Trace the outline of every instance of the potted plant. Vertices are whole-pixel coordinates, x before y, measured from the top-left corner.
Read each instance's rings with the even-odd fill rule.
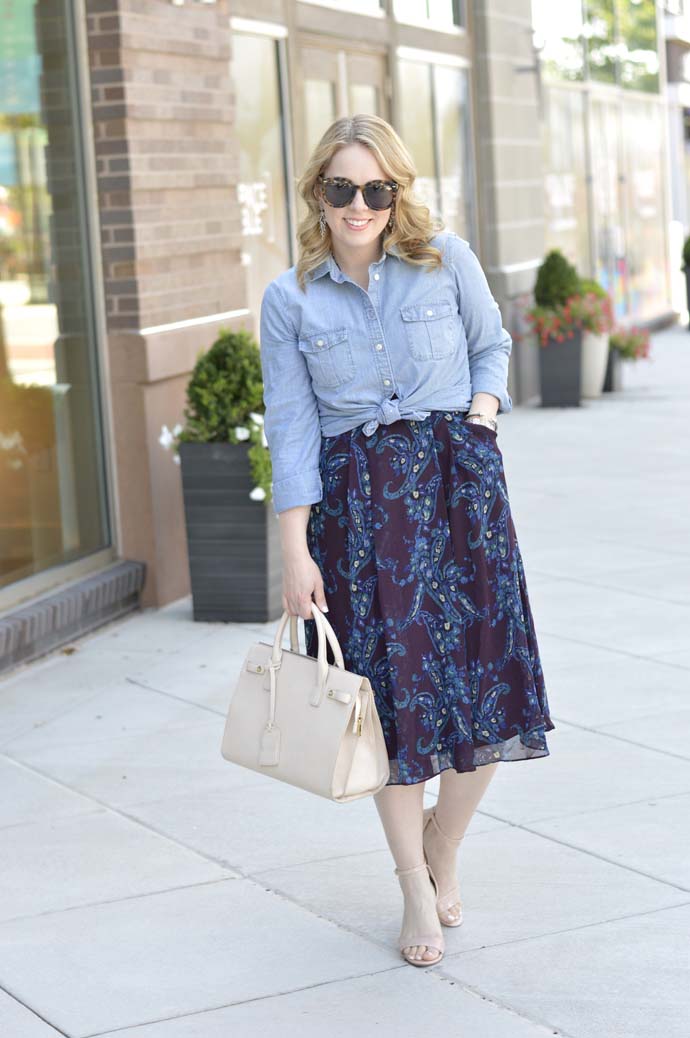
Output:
[[[609,355],[605,381],[603,391],[619,391],[622,387],[622,362],[650,357],[650,337],[648,329],[633,326],[629,328],[617,327],[609,337]]]
[[[682,253],[683,263],[681,269],[685,272],[687,303],[689,311],[690,313],[690,236],[687,236],[684,242]]]
[[[581,389],[581,395],[586,398],[595,398],[601,395],[606,374],[609,352],[609,334],[613,326],[613,310],[608,292],[595,280],[582,279],[580,283],[580,291],[585,301],[585,312],[583,317]]]
[[[160,439],[162,446],[173,448],[181,470],[194,620],[203,621],[245,622],[273,620],[281,611],[282,587],[278,520],[271,506],[271,463],[263,426],[263,388],[259,346],[247,331],[222,332],[208,351],[199,355],[187,385],[184,423],[171,431],[164,425]]]
[[[575,268],[558,249],[553,249],[547,255],[538,270],[534,293],[535,305],[526,311],[527,321],[536,334],[539,347],[539,370],[542,406],[579,406],[581,385],[582,321],[585,308],[580,293],[580,279]]]

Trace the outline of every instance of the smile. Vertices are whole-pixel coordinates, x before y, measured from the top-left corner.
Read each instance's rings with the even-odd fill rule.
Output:
[[[361,229],[366,226],[372,221],[370,219],[362,220],[350,220],[345,217],[345,221],[347,225],[354,229]]]

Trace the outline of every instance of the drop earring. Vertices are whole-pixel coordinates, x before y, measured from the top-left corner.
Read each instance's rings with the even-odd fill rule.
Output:
[[[326,224],[325,211],[322,207],[320,210],[319,223],[320,233],[322,240],[325,236],[326,230]]]
[[[387,222],[386,229],[390,231],[394,226],[394,218],[393,220],[394,212],[394,207],[391,207],[391,212],[388,223]]]

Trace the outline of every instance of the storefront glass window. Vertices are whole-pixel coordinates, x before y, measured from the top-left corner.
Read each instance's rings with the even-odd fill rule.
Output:
[[[626,174],[624,188],[628,225],[626,252],[629,271],[629,316],[635,320],[644,320],[659,314],[668,306],[669,288],[667,281],[666,238],[663,207],[664,189],[661,143],[663,130],[663,110],[656,101],[627,98],[623,110],[623,137]]]
[[[334,8],[339,10],[370,15],[376,15],[381,13],[384,8],[383,0],[303,0],[301,1],[319,6]]]
[[[558,248],[573,261],[582,273],[588,273],[590,268],[587,189],[584,111],[584,97],[582,92],[549,86],[544,91],[545,118],[544,149],[544,170],[546,237],[547,248]]]
[[[543,73],[547,79],[578,81],[584,78],[583,14],[581,0],[562,0],[557,5],[551,0],[532,0],[532,10],[533,24],[536,38],[535,42],[540,48]]]
[[[414,159],[417,172],[414,188],[417,196],[436,214],[440,211],[436,171],[433,117],[431,65],[419,62],[400,62],[398,68],[401,94],[400,115],[400,133]]]
[[[585,10],[586,14],[585,31],[589,77],[600,82],[613,83],[617,82],[617,61],[619,54],[619,48],[617,42],[615,0],[585,0]]]
[[[468,78],[467,69],[405,60],[398,65],[401,121],[400,132],[412,154],[418,171],[415,188],[417,194],[431,210],[433,216],[441,216],[446,226],[468,240],[474,240],[474,193],[472,185],[471,141],[469,123]]]
[[[465,25],[464,4],[463,0],[394,0],[393,9],[396,18],[400,21],[413,24],[424,24],[434,28],[441,28]]]
[[[284,149],[284,128],[281,107],[278,42],[271,37],[237,33],[233,37],[232,73],[237,100],[235,112],[235,132],[239,150],[239,176],[237,192],[241,216],[242,238],[242,261],[245,273],[247,305],[254,314],[258,314],[261,296],[266,284],[290,265],[289,244],[289,219],[286,188]],[[255,73],[260,67],[261,75]]]
[[[98,377],[82,158],[84,153],[79,128],[79,95],[70,2],[47,4],[0,0],[0,325],[0,588],[61,563],[75,560],[109,545],[109,535],[102,439],[98,399]]]
[[[659,88],[659,67],[655,0],[618,0],[619,31],[621,42],[621,51],[620,82],[623,87],[642,91],[657,92]]]

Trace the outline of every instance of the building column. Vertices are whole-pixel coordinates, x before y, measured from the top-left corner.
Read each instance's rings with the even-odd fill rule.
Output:
[[[475,94],[475,137],[477,154],[479,233],[482,263],[493,292],[499,304],[506,328],[515,336],[527,332],[520,318],[521,307],[530,302],[538,266],[543,258],[545,237],[543,168],[538,75],[532,43],[531,0],[473,0],[473,19]],[[515,404],[538,394],[538,358],[532,338],[514,342],[509,375],[509,390]]]

